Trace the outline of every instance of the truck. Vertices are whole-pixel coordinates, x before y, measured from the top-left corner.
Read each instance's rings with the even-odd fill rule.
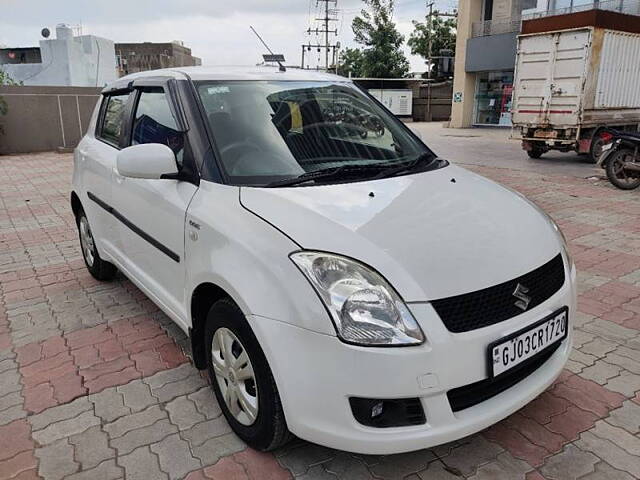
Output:
[[[606,127],[626,131],[637,131],[640,124],[640,17],[601,10],[593,10],[565,15],[523,21],[522,34],[518,36],[512,110],[513,137],[521,139],[523,148],[531,158],[538,158],[549,150],[574,151],[585,156],[588,161],[596,163],[602,152],[602,146],[610,139]]]

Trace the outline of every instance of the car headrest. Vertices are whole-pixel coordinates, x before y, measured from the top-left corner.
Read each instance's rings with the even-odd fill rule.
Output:
[[[291,130],[292,126],[292,114],[290,106],[287,102],[272,102],[271,105],[275,112],[272,115],[272,122],[281,133],[287,133]]]

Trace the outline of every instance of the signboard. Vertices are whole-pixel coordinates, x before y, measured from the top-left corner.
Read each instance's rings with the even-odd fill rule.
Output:
[[[455,92],[453,98],[453,102],[456,103],[461,103],[463,98],[463,96],[462,92]]]
[[[367,91],[385,106],[389,110],[395,115],[400,116],[412,116],[412,110],[413,92],[409,89],[371,89]]]

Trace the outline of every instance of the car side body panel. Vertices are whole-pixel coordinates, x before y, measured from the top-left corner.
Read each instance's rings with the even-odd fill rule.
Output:
[[[239,200],[240,188],[202,181],[187,213],[186,256],[187,279],[185,288],[191,293],[201,283],[212,283],[225,290],[240,307],[245,315],[257,315],[296,325],[309,330],[335,336],[335,331],[328,314],[312,287],[289,258],[289,253],[299,250],[299,246],[281,232],[261,218],[242,207]]]

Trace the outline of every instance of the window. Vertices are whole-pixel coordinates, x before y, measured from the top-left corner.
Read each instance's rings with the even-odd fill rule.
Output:
[[[124,117],[125,106],[129,97],[129,93],[122,95],[114,95],[105,97],[103,102],[106,102],[106,106],[104,107],[103,122],[98,136],[102,139],[116,147],[119,145],[120,138]]]
[[[184,148],[184,136],[182,132],[178,131],[176,123],[170,109],[169,102],[163,89],[161,88],[151,88],[141,91],[136,110],[132,134],[132,145],[151,143],[160,143],[168,146],[175,152],[177,162],[181,167]]]

